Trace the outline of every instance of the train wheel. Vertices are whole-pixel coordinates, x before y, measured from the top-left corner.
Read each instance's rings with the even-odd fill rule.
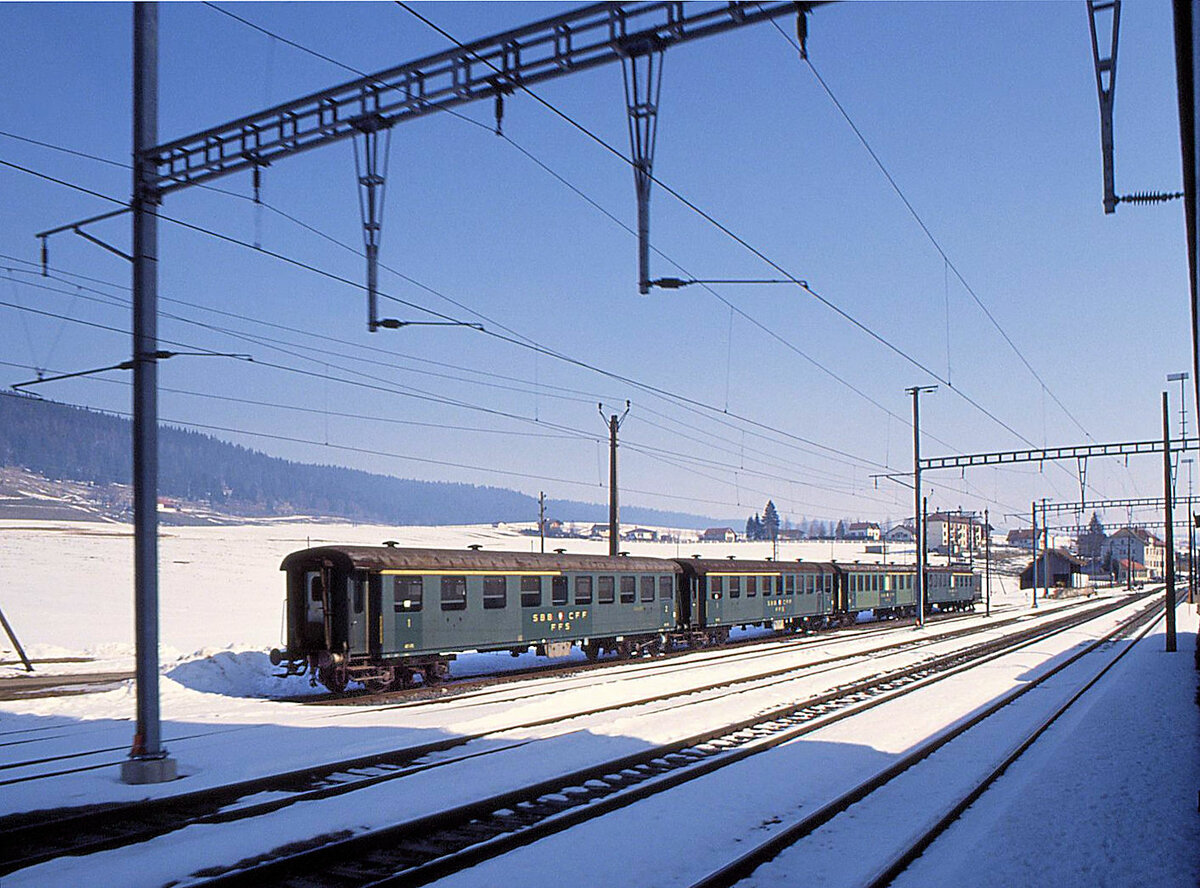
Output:
[[[363,684],[370,693],[383,693],[392,690],[396,684],[396,677],[395,673],[390,671],[383,677],[366,680]]]
[[[632,655],[634,647],[632,642],[628,641],[620,641],[617,646],[617,653],[618,659],[629,659]]]
[[[344,671],[332,666],[319,669],[318,676],[319,681],[331,692],[336,694],[340,694],[344,692],[347,685],[347,678]]]
[[[582,651],[589,662],[594,662],[598,659],[600,652],[599,646],[593,643],[588,643],[583,645],[582,646]]]
[[[423,683],[428,686],[441,683],[449,677],[449,664],[440,662],[427,665],[423,671]]]

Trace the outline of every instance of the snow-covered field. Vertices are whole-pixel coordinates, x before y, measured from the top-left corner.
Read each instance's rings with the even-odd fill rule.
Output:
[[[270,670],[264,653],[284,643],[284,581],[278,566],[288,553],[304,547],[331,544],[378,544],[396,539],[401,546],[459,548],[476,543],[495,550],[536,551],[540,542],[515,525],[418,527],[294,523],[267,525],[164,528],[160,534],[160,655],[166,674],[191,688],[213,692],[254,695],[302,693],[308,680],[264,681]],[[113,671],[133,668],[132,529],[126,525],[62,522],[0,522],[0,605],[31,658],[90,656],[94,663],[45,664],[39,672]],[[669,558],[701,554],[707,557],[761,558],[772,555],[771,543],[629,543],[621,545],[632,554]],[[779,559],[878,561],[881,556],[865,554],[865,544],[848,542],[805,542],[779,544]],[[562,546],[570,552],[606,554],[606,542],[575,539],[547,539],[547,552]],[[1013,588],[1013,578],[994,578],[993,597],[998,604],[1024,599]],[[485,671],[488,663],[464,661],[457,664],[457,670]],[[6,638],[0,638],[0,660],[16,659]],[[20,666],[0,666],[0,676],[17,672]],[[501,654],[499,660],[511,668],[511,659]],[[911,548],[899,556],[911,558]]]
[[[921,632],[921,651],[885,652],[886,637],[831,633],[799,646],[766,641],[752,653],[710,650],[668,662],[615,664],[599,673],[527,680],[464,699],[398,707],[314,707],[268,699],[306,689],[307,679],[275,680],[264,651],[280,642],[283,590],[278,564],[287,553],[310,544],[399,542],[404,545],[528,550],[539,542],[508,527],[406,528],[292,524],[279,526],[171,528],[161,540],[164,738],[184,778],[164,787],[126,787],[115,770],[132,734],[133,683],[101,693],[0,703],[0,729],[11,741],[0,748],[0,781],[101,764],[105,767],[4,786],[0,814],[192,790],[253,776],[457,735],[490,733],[476,744],[499,751],[325,802],[302,804],[247,821],[186,828],[143,845],[51,862],[4,877],[7,886],[101,883],[155,886],[186,878],[199,867],[238,859],[336,828],[358,831],[544,778],[746,717],[953,646],[934,624]],[[1097,691],[1078,720],[1080,735],[1058,731],[1059,758],[1042,756],[1035,771],[1006,787],[990,810],[979,803],[961,827],[964,837],[935,859],[932,847],[914,884],[971,884],[972,864],[962,845],[987,848],[990,884],[1125,885],[1138,869],[1119,862],[1148,852],[1127,845],[1159,838],[1154,885],[1196,885],[1200,864],[1185,852],[1200,841],[1193,805],[1200,769],[1194,746],[1200,727],[1191,662],[1196,630],[1195,608],[1180,606],[1180,654],[1164,657],[1160,635],[1151,636]],[[1043,643],[806,737],[453,878],[454,885],[540,884],[600,885],[628,882],[630,861],[656,876],[644,884],[684,885],[770,829],[1035,675],[1101,631],[1095,625]],[[132,667],[131,540],[127,528],[60,523],[0,526],[0,604],[34,657],[92,654],[97,663],[45,666],[63,671]],[[791,669],[849,649],[868,655],[773,683],[691,695],[684,704],[626,706],[603,714],[524,728],[516,726],[651,697],[781,665]],[[633,554],[762,557],[770,544],[644,544],[628,545]],[[760,875],[755,884],[789,884],[826,868],[819,884],[855,884],[836,854]],[[781,545],[779,558],[868,560],[860,543]],[[993,580],[993,607],[998,617],[1027,613],[1028,598],[1006,578]],[[1039,880],[1017,840],[1056,854],[1054,882]],[[456,671],[479,672],[514,664],[508,655],[473,655],[456,661]],[[1057,816],[1054,792],[1072,793],[1074,828]],[[1041,829],[1019,817],[1027,794],[1040,806]],[[1067,692],[1051,689],[1026,696],[1030,712]],[[605,551],[605,543],[566,540],[569,551]],[[1007,742],[1001,733],[975,747],[1002,751]],[[1168,726],[1180,733],[1177,748],[1156,735]],[[1170,817],[1172,830],[1157,832],[1144,826]],[[682,836],[708,835],[702,850]],[[1069,604],[1048,601],[1042,616]],[[0,679],[25,673],[3,666]],[[903,792],[891,804],[904,812]],[[1171,785],[1155,789],[1169,770]]]

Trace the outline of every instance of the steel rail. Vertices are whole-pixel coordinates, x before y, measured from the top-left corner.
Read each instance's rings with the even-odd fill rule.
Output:
[[[10,857],[0,850],[0,875],[68,853],[90,853],[141,841],[196,823],[216,823],[264,814],[300,802],[327,798],[433,768],[413,764],[430,753],[448,751],[497,734],[524,730],[723,689],[730,695],[747,691],[743,686],[754,683],[780,684],[804,674],[815,674],[836,664],[893,650],[908,649],[973,634],[969,627],[926,638],[902,637],[887,646],[839,654],[797,666],[789,666],[656,695],[533,720],[420,745],[358,757],[165,798],[132,803],[101,804],[63,811],[57,816],[21,815],[0,818],[0,826],[11,841],[6,845],[20,856]],[[108,748],[3,764],[8,769],[119,751],[125,746]],[[112,761],[1,781],[0,786],[109,767]],[[240,800],[260,792],[289,792],[287,797],[226,812]],[[474,752],[438,762],[437,767],[485,754]],[[486,751],[501,752],[524,744],[517,742]],[[1019,616],[991,624],[989,628],[1018,622]],[[410,702],[372,710],[417,706],[422,703]],[[212,731],[173,739],[209,737]],[[383,773],[369,775],[355,772],[383,768]],[[743,650],[738,659],[763,653]]]
[[[907,848],[893,859],[880,873],[867,884],[866,888],[885,888],[914,861],[989,788],[1063,715],[1067,712],[1149,633],[1153,630],[1163,615],[1158,612],[1166,606],[1161,601],[1141,614],[1146,623],[1138,637],[1125,647],[1102,669],[1043,721],[968,793]],[[1125,627],[1128,634],[1137,630],[1137,625]]]
[[[276,857],[261,856],[247,865],[205,869],[191,875],[212,886],[327,885],[415,886],[425,884],[593,818],[657,794],[962,671],[1015,651],[1129,604],[1130,597],[1123,597],[1109,606],[1031,626],[1028,630],[834,689],[828,693],[695,736],[393,826],[350,837],[316,837],[300,849],[284,847]]]
[[[724,866],[692,884],[689,888],[729,888],[749,876],[759,867],[826,824],[975,726],[1079,660],[1156,615],[1162,607],[1162,602],[1154,602],[1104,636],[1079,650],[1044,674],[1008,693],[951,730],[923,744],[888,767],[837,798],[823,805],[811,814],[785,828]],[[881,878],[900,862],[896,861],[876,878]]]
[[[491,736],[724,689],[730,695],[747,691],[741,686],[767,680],[765,687],[822,671],[845,661],[923,646],[972,634],[980,629],[965,628],[928,638],[899,638],[895,644],[833,656],[797,666],[786,667],[656,695],[533,720],[475,734],[463,734],[448,739],[150,801],[94,805],[65,811],[48,818],[38,813],[0,818],[0,825],[18,857],[9,857],[0,850],[0,875],[68,853],[87,853],[123,846],[195,824],[223,822],[265,814],[299,802],[327,798],[446,765],[525,745],[525,741],[442,760],[433,765],[418,766],[413,763],[431,753],[448,751]],[[51,761],[123,750],[124,746],[6,764],[6,768],[26,767]],[[107,767],[112,763],[104,763],[0,782],[4,785]],[[232,809],[241,799],[262,792],[288,792],[287,797]],[[990,629],[1017,622],[1020,616],[986,626]],[[211,732],[190,736],[210,736]],[[374,769],[381,773],[361,773]]]

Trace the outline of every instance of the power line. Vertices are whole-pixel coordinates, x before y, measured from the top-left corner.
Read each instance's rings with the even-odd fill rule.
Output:
[[[890,468],[880,464],[810,440],[725,411],[720,411],[714,406],[675,394],[621,375],[607,371],[583,361],[562,354],[531,342],[524,342],[486,330],[482,332],[518,346],[531,349],[538,352],[624,382],[663,397],[695,406],[715,413],[719,412],[737,418],[741,421],[794,439],[826,451],[833,452],[859,462],[873,465],[877,467]],[[271,251],[263,250],[236,238],[196,225],[159,214],[159,217],[190,229],[245,248],[263,252],[270,256],[359,289],[364,287],[359,283],[292,258]],[[120,203],[116,199],[82,187],[15,164],[0,161],[1,163],[30,174],[76,190],[95,195],[115,203]],[[483,409],[486,413],[488,408],[482,408],[449,399],[431,397],[426,394],[414,394],[410,392],[400,392],[409,396],[471,409]],[[380,294],[401,304],[417,308],[439,318],[452,319],[448,316],[431,309],[385,294]],[[264,364],[264,366],[274,366],[278,369],[287,370],[321,378],[319,374],[279,365]],[[523,421],[537,421],[524,417],[518,417]],[[345,384],[364,384],[345,380]],[[92,325],[120,332],[113,328],[105,328],[101,325]],[[298,355],[304,359],[308,356]],[[239,335],[221,331],[231,335]]]
[[[717,299],[837,381],[843,384],[875,406],[898,419],[905,421],[862,391],[763,324],[732,304],[705,283],[704,288]],[[370,77],[367,73],[274,32],[206,1],[205,5],[263,34],[279,40],[301,51],[362,77]],[[626,225],[509,137],[504,135],[506,141],[627,231],[633,233]],[[497,322],[381,263],[381,266],[404,279],[495,325]],[[360,256],[361,252],[283,212],[269,206],[267,207],[313,233]],[[475,126],[491,131],[486,125],[448,108],[442,108],[445,112]],[[684,269],[655,247],[655,252],[685,273]],[[530,344],[534,341],[501,325],[508,332]],[[437,28],[426,20],[421,19],[432,27]],[[442,32],[449,39],[455,39]],[[382,293],[385,298],[393,298]]]
[[[320,441],[292,436],[168,418],[161,418],[161,422],[166,425],[200,429],[333,449],[373,456],[377,456],[478,472],[488,475],[502,475],[581,487],[594,488],[595,483],[556,477],[416,456],[390,451],[372,449]],[[626,487],[625,491],[642,495],[706,504],[736,507],[736,503]],[[131,412],[94,408],[62,401],[48,402],[124,418],[132,417]],[[19,397],[11,394],[0,392],[1,397]]]
[[[548,355],[622,381],[667,398],[686,402],[716,413],[718,409],[713,406],[677,395],[617,374],[606,371],[587,363],[556,352],[531,342],[523,342],[489,331],[482,331],[495,337],[521,347],[529,348]],[[362,289],[363,285],[348,279],[323,270],[304,262],[270,251],[265,251],[238,239],[211,230],[206,228],[169,217],[160,215],[160,218],[173,222],[184,227],[248,249],[255,249],[273,257],[356,288]],[[114,198],[90,190],[74,184],[7,161],[0,161],[0,163],[57,184],[99,197],[114,203],[121,203]],[[879,467],[887,467],[838,450],[809,440],[742,417],[722,411],[728,415],[734,416],[745,422],[768,429],[827,451],[831,451],[855,460],[864,461]],[[431,314],[436,317],[451,319],[450,317],[422,306],[386,294],[382,294],[387,298]],[[456,403],[449,399],[443,399],[433,398],[433,400],[470,409],[478,409],[471,405]],[[286,368],[281,365],[277,369],[289,369],[293,372],[306,372],[293,368]],[[417,394],[404,393],[414,397],[429,397]],[[522,421],[536,421],[526,418]]]
[[[771,18],[770,22],[806,64],[826,94],[845,120],[877,166],[943,260],[947,268],[951,270],[989,320],[1029,371],[1055,402],[1088,439],[1094,438],[1050,388],[1003,327],[999,323],[971,285],[948,255],[858,127],[815,66],[810,55],[799,46],[794,39],[781,28],[777,21]]]
[[[815,448],[842,456],[868,466],[878,468],[891,468],[872,460],[778,429],[706,403],[677,394],[598,367],[541,345],[511,330],[513,336],[506,336],[484,328],[480,332],[511,344],[534,351],[625,383],[669,400],[682,401],[711,412],[724,414],[760,428],[769,429]],[[355,288],[366,290],[365,285],[293,258],[183,220],[157,213],[157,217],[185,228],[252,250]],[[119,200],[16,164],[0,161],[4,164],[37,177],[123,205]],[[460,320],[430,308],[381,292],[381,297],[448,321]],[[275,212],[334,243],[361,256],[358,251],[281,211],[270,208]],[[383,266],[407,281],[460,307],[466,308],[449,297],[393,269]],[[730,304],[731,309],[737,311],[765,330],[771,331]],[[811,360],[788,342],[789,347]],[[472,311],[478,317],[487,317]],[[723,298],[710,290],[719,299]]]
[[[182,322],[195,324],[202,327],[229,335],[233,335],[244,341],[249,341],[261,345],[265,344],[269,347],[280,344],[281,340],[276,340],[272,341],[250,336],[245,336],[241,335],[236,332],[227,330],[226,328],[218,327],[200,322],[177,315],[169,313],[163,313],[165,317],[182,321]],[[220,314],[235,317],[255,323],[262,323],[272,327],[280,327],[300,333],[307,336],[313,336],[318,338],[331,340],[337,342],[345,342],[343,341],[334,339],[333,337],[323,336],[305,331],[299,330],[281,325],[263,321],[234,313],[216,309],[210,309]],[[329,366],[328,362],[324,362],[313,358],[307,353],[299,354],[283,349],[282,350],[287,354],[294,356],[298,356],[311,361],[317,364],[323,364],[326,368]],[[77,296],[79,294],[68,294],[61,290],[38,283],[30,283],[28,285],[66,295],[73,295]],[[670,420],[692,430],[705,432],[710,434],[712,433],[697,426],[690,426],[677,420]],[[200,308],[205,308],[202,306],[197,306],[193,303],[189,303],[183,300],[171,299],[164,297],[164,301],[180,303]],[[838,492],[825,485],[818,484],[814,482],[809,482],[810,486],[822,489],[830,490],[832,492]],[[97,290],[91,290],[105,297],[104,304],[111,304],[110,301],[114,298]],[[103,283],[108,286],[112,286],[121,289],[128,289],[119,285],[113,284],[110,282],[98,281],[98,279],[92,279],[90,280]],[[320,349],[316,351],[328,354],[334,354],[341,355],[343,352],[329,352],[328,350]],[[795,470],[795,467],[785,466],[780,466],[786,470]],[[293,343],[285,343],[283,344],[299,347],[303,347]],[[378,377],[372,377],[368,375],[366,378],[378,380]],[[384,362],[370,361],[370,363],[380,364]],[[81,287],[77,284],[70,284],[77,288]],[[19,262],[23,262],[26,260],[14,259]],[[807,473],[812,470],[803,470],[803,473]],[[384,351],[379,349],[370,349],[374,351]],[[643,420],[649,424],[654,425],[654,423],[649,423],[649,421]],[[658,414],[665,418],[669,418],[662,414]],[[343,343],[346,345],[353,345],[350,343]],[[125,301],[119,304],[126,305]],[[310,347],[308,351],[314,351]],[[360,358],[357,360],[369,360]],[[656,412],[649,408],[650,412]],[[86,290],[92,288],[82,288]],[[340,367],[339,365],[339,369],[347,369]],[[474,371],[478,373],[484,371]],[[31,265],[34,263],[26,263]],[[453,402],[457,404],[461,402]],[[260,360],[260,363],[265,363]],[[789,481],[794,479],[788,479]]]
[[[484,329],[486,334],[518,346],[530,349],[618,380],[666,398],[687,403],[715,413],[723,413],[760,428],[765,428],[825,451],[834,453],[865,464],[887,468],[878,463],[846,452],[725,411],[720,411],[715,407],[603,369],[528,341],[521,341]],[[191,230],[249,249],[258,251],[277,259],[358,289],[365,289],[364,285],[280,253],[262,249],[246,242],[201,226],[157,213],[159,218]],[[0,160],[2,164],[52,182],[120,204],[116,199],[25,167]],[[380,294],[388,299],[446,320],[458,320],[437,311],[388,294]],[[432,292],[432,288],[424,287]]]
[[[960,389],[954,386],[940,374],[899,347],[810,286],[807,282],[795,276],[679,192],[650,173],[646,173],[648,178],[689,209],[834,312],[886,348],[946,386],[973,407],[1019,439],[1034,447],[1034,443]],[[561,119],[627,165],[634,163],[608,142],[523,84],[513,84]],[[462,49],[467,47],[442,28],[401,0],[396,0],[397,5]],[[497,71],[493,63],[473,53],[476,59]]]
[[[399,390],[392,388],[381,388],[376,385],[329,375],[328,367],[333,366],[339,369],[375,382],[381,382],[392,387],[398,384],[339,365],[313,358],[307,354],[295,352],[279,346],[279,340],[272,341],[196,321],[169,313],[164,312],[162,316],[172,319],[194,324],[210,330],[232,336],[238,339],[278,350],[291,356],[309,360],[326,368],[326,372],[322,374],[314,371],[306,371],[298,368],[276,363],[259,358],[253,360],[260,366],[308,376],[318,379],[348,385],[352,385],[400,394],[405,396],[468,409],[475,410],[509,419],[526,422],[540,422],[532,418],[473,404],[455,399],[450,399],[404,386]],[[590,433],[567,426],[541,421],[541,425],[567,432],[569,437],[584,440],[597,441],[596,437]],[[735,473],[739,470],[735,467],[696,457],[692,457],[686,454],[677,454],[681,460],[697,460]],[[258,402],[235,398],[223,398],[232,402],[251,403],[288,409],[286,405]],[[807,482],[807,486],[834,493],[845,492],[814,482]],[[641,451],[652,457],[656,455],[650,452],[658,449],[651,446],[628,442],[632,445],[645,449]],[[28,285],[41,289],[45,289],[65,295],[72,295],[60,290],[40,284],[31,283]],[[791,482],[795,479],[787,479],[751,470],[750,474],[757,474],[778,480]],[[95,300],[107,305],[113,305],[116,297],[106,296],[105,300]],[[697,472],[685,466],[676,466],[684,470],[709,478],[713,476]],[[341,415],[334,411],[323,411],[312,408],[307,412]],[[61,318],[65,321],[77,323],[88,323],[72,318]],[[38,314],[53,316],[46,312],[32,310]],[[99,325],[92,325],[111,330],[118,329]],[[325,350],[318,350],[330,354],[338,354]],[[223,399],[222,396],[212,395],[216,399]],[[118,305],[124,306],[125,302],[117,302]],[[284,344],[295,346],[294,342]],[[10,305],[7,303],[0,303],[0,305]],[[20,306],[9,306],[21,309]],[[198,393],[184,392],[190,394],[200,394]]]

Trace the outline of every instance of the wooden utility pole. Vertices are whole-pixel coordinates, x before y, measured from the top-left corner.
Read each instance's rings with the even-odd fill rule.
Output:
[[[540,549],[541,553],[545,554],[545,497],[544,492],[539,492],[539,525]]]
[[[624,413],[619,416],[615,413],[607,418],[609,433],[610,455],[610,468],[609,481],[610,491],[609,514],[609,556],[615,556],[619,555],[619,506],[617,456],[619,427],[630,411],[630,403],[627,399]],[[602,403],[598,405],[602,418],[605,417]]]

